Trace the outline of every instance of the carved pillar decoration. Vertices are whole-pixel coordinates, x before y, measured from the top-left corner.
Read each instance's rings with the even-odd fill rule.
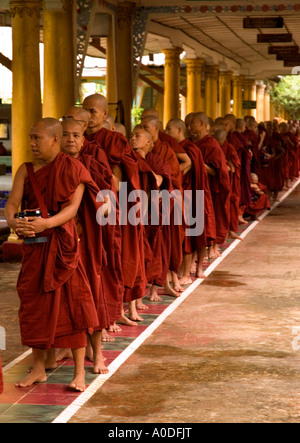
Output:
[[[39,57],[40,19],[40,1],[15,1],[10,1],[10,10],[12,21],[13,59],[12,67],[13,83],[12,114],[12,168],[14,177],[17,170],[22,163],[33,160],[28,136],[31,128],[34,123],[41,118],[42,113],[41,102],[40,70]]]
[[[219,66],[215,65],[211,66],[206,66],[205,74],[206,78],[205,85],[205,96],[206,110],[206,114],[214,120],[219,116],[218,90],[218,84]]]
[[[134,3],[128,2],[122,2],[117,4],[117,17],[116,40],[117,77],[117,82],[118,100],[122,100],[124,111],[124,123],[128,135],[130,134],[131,126],[131,112],[133,100],[133,94],[132,90],[133,80],[133,68],[132,64],[133,54],[133,48],[132,44],[133,38],[133,21]]]
[[[233,92],[233,114],[238,118],[242,118],[243,116],[243,110],[242,106],[243,98],[243,85],[244,77],[242,76],[235,76],[232,78]]]
[[[186,72],[187,74],[187,111],[186,109],[187,114],[194,112],[204,111],[204,98],[202,95],[201,86],[201,82],[202,72],[204,64],[204,60],[199,58],[193,59],[186,59],[185,61],[187,68]]]
[[[265,117],[265,93],[266,85],[264,84],[258,84],[256,87],[256,103],[257,101],[256,110],[256,118],[258,123],[264,121]]]
[[[143,7],[139,8],[135,8],[133,20],[134,20],[133,25],[133,91],[135,94],[142,59],[144,51],[146,41],[147,37],[149,17],[149,13],[148,8]]]
[[[220,110],[220,114],[221,116],[225,116],[226,114],[230,113],[231,107],[230,100],[231,102],[231,88],[232,72],[228,71],[221,71],[219,77],[219,92]]]
[[[116,56],[115,33],[115,29],[113,16],[109,16],[108,21],[108,31],[106,51],[107,68],[106,71],[106,96],[109,103],[114,103],[114,105],[109,105],[109,112],[115,119],[116,115],[117,92],[116,69]]]
[[[76,94],[75,90],[76,80],[76,60],[74,27],[75,1],[69,0],[64,2],[64,8],[61,10],[49,10],[44,5],[44,18],[43,22],[44,28],[44,83],[43,106],[43,117],[49,117],[60,118],[69,107],[74,105],[76,101]]]
[[[165,126],[171,118],[178,118],[179,116],[180,105],[179,104],[180,82],[180,55],[183,51],[182,48],[175,47],[177,48],[168,48],[161,51],[165,54],[164,77],[164,117],[163,121]]]

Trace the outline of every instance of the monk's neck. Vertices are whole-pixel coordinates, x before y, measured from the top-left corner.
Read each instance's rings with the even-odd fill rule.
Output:
[[[92,135],[96,133],[102,129],[103,129],[103,125],[100,125],[94,128],[87,128],[86,130],[86,134],[88,135]]]

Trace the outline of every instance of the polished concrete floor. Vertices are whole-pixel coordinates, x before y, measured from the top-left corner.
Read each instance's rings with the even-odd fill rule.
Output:
[[[70,422],[128,423],[273,422],[295,423],[300,421],[300,254],[300,185],[295,191],[255,227],[237,247],[218,266],[154,332],[71,418]],[[7,350],[1,354],[4,365],[23,352],[18,336],[17,317],[18,300],[14,289],[19,265],[3,263],[0,267],[1,282],[0,305],[0,325],[7,329]],[[42,402],[39,412],[29,420],[27,416],[34,413],[28,402],[18,400],[15,410],[22,410],[23,421],[45,421],[46,405],[54,391],[61,390],[58,372],[54,375],[51,383],[34,389]],[[5,422],[5,414],[13,409],[8,403],[9,394],[0,407],[0,422]],[[17,397],[11,383],[18,371],[14,369],[6,381],[12,396]],[[151,323],[151,316],[159,315],[159,310],[163,311],[163,307],[156,306],[145,318],[145,322]],[[107,355],[116,351],[116,345],[107,345]],[[121,336],[124,349],[131,338]],[[11,421],[18,421],[19,417],[11,415]],[[27,393],[31,400],[34,393]],[[60,405],[57,414],[64,409]]]

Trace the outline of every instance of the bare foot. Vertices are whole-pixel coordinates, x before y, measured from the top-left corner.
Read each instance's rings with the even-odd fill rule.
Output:
[[[101,338],[102,342],[112,342],[116,339],[113,337],[112,337],[109,335],[107,330],[105,329],[103,329],[101,334]]]
[[[206,277],[204,274],[204,272],[202,268],[202,267],[198,268],[197,269],[196,277],[201,279],[205,279]]]
[[[137,300],[136,305],[136,309],[139,310],[148,310],[149,308],[146,304],[142,303],[142,301]]]
[[[141,322],[144,321],[143,317],[142,317],[136,312],[132,313],[130,315],[130,320],[132,320],[134,322],[139,321],[137,322]]]
[[[115,322],[114,324],[109,326],[108,331],[108,332],[113,333],[121,332],[122,330]],[[102,332],[103,334],[103,331]]]
[[[118,323],[128,326],[137,326],[137,323],[133,321],[132,321],[123,314],[122,315],[118,321]]]
[[[42,370],[40,371],[39,371],[32,369],[32,371],[23,379],[15,384],[16,387],[28,387],[35,383],[42,383],[47,381],[47,377],[46,372]]]
[[[183,285],[187,285],[193,283],[192,279],[190,279],[192,278],[188,276],[184,276],[180,278],[180,284]],[[196,270],[195,271],[196,273]]]
[[[69,383],[69,388],[76,391],[83,392],[84,392],[86,387],[85,382],[85,372],[83,371],[74,376],[74,377],[70,384]]]
[[[154,285],[152,285],[150,291],[150,301],[154,302],[158,302],[162,301],[162,299],[158,294],[158,286]]]
[[[56,361],[60,361],[66,358],[70,358],[73,359],[73,355],[71,349],[67,349],[61,348],[62,349],[57,349],[56,354]]]
[[[237,234],[233,231],[229,231],[229,233],[228,237],[231,238],[243,241],[243,239]]]
[[[94,367],[93,371],[96,375],[96,373],[103,374],[107,374],[109,371],[104,362],[105,362],[102,352],[99,352],[97,357],[95,359],[94,363]]]
[[[171,287],[167,287],[167,289],[165,286],[164,294],[167,295],[172,296],[177,298],[180,297],[181,294],[177,292],[173,289]]]
[[[242,224],[248,224],[248,223],[241,215],[239,218],[239,223]]]

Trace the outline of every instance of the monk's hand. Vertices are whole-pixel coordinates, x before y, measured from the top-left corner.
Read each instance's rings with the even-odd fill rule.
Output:
[[[14,229],[16,233],[20,238],[29,237],[35,237],[36,233],[28,219],[29,218],[26,218],[22,219],[16,219],[16,223],[15,224]]]
[[[30,224],[36,235],[37,234],[38,234],[48,229],[49,229],[49,219],[38,217],[31,217],[29,221]]]

